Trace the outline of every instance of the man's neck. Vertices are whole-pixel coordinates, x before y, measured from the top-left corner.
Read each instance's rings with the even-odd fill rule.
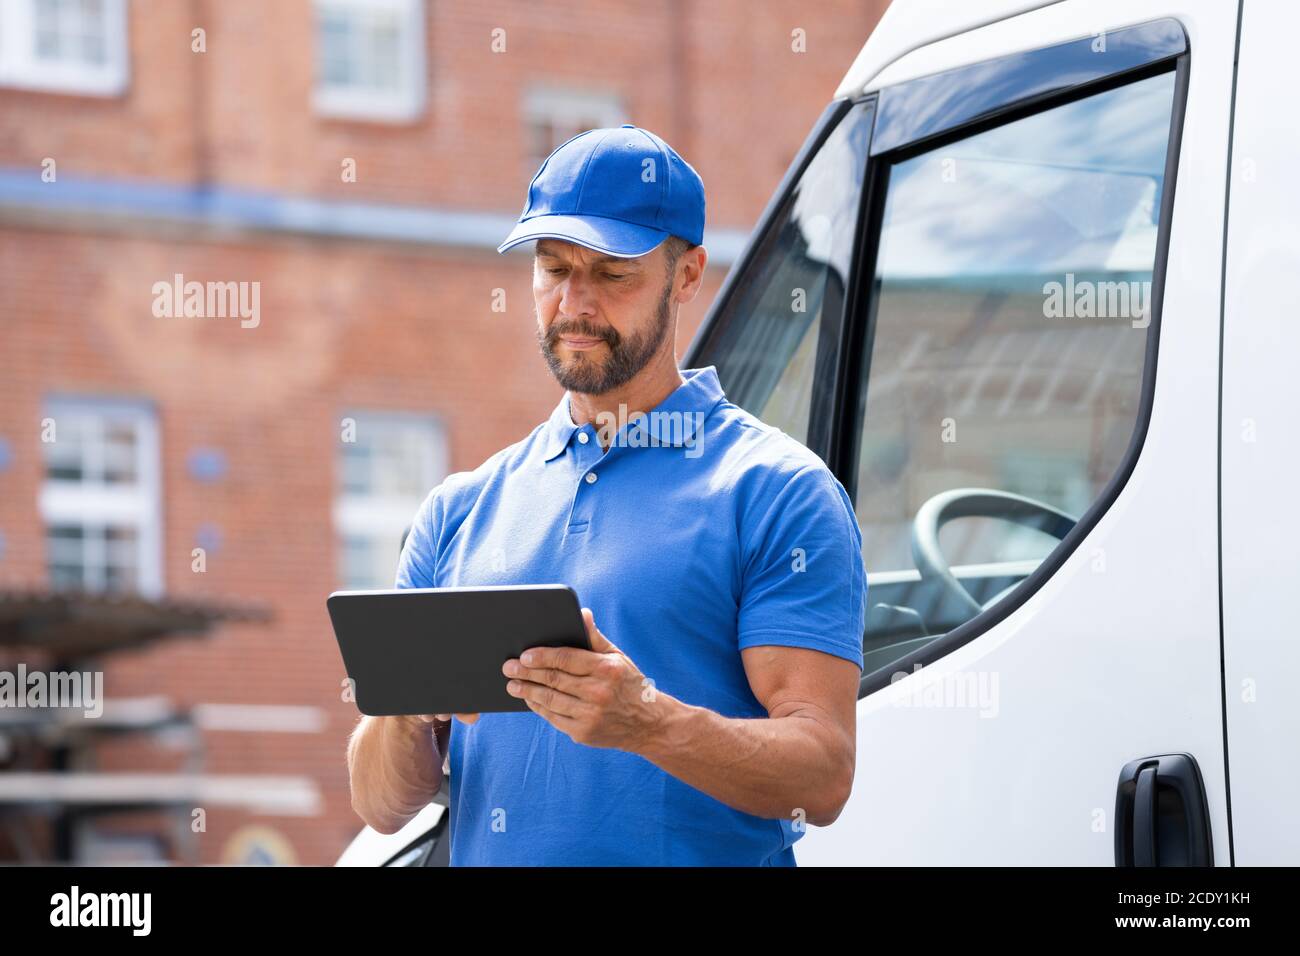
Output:
[[[669,352],[662,358],[654,360],[623,386],[601,394],[568,393],[571,419],[579,426],[594,422],[598,428],[606,420],[621,421],[639,412],[648,412],[659,405],[684,383],[673,352]]]

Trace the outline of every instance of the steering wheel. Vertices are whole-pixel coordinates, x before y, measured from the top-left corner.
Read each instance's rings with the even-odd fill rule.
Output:
[[[956,578],[940,548],[938,531],[949,521],[965,517],[984,517],[1001,519],[1041,531],[1062,540],[1076,524],[1077,520],[1047,504],[1019,495],[985,488],[958,488],[935,495],[922,505],[913,522],[911,537],[911,551],[922,581],[935,584],[958,601],[968,618],[995,604],[1019,584],[1015,582],[981,605]]]

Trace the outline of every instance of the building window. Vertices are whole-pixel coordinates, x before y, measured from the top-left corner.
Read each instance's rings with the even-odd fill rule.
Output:
[[[554,149],[579,133],[591,129],[618,126],[628,121],[621,97],[594,91],[566,88],[539,86],[531,89],[525,94],[524,109],[528,148],[527,174],[530,178]]]
[[[403,536],[425,496],[447,473],[446,439],[440,424],[433,419],[412,415],[389,414],[385,415],[355,414],[346,419],[340,449],[340,484],[335,506],[335,524],[339,540],[341,585],[348,589],[386,589],[393,588]]]
[[[321,115],[385,121],[413,120],[423,110],[425,94],[424,42],[424,10],[422,0],[315,0],[316,70],[314,106]]]
[[[5,0],[0,5],[0,85],[55,92],[109,96],[121,94],[126,88],[128,76],[126,0]]]
[[[42,431],[45,474],[38,504],[46,530],[47,571],[53,588],[157,596],[162,591],[158,435],[155,415],[149,407],[136,403],[60,399],[47,403]]]

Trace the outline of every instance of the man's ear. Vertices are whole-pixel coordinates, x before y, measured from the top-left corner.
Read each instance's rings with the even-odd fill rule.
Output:
[[[707,253],[703,245],[699,245],[681,254],[679,266],[684,276],[684,281],[678,301],[683,304],[690,302],[697,296],[702,286],[702,279],[707,262]]]

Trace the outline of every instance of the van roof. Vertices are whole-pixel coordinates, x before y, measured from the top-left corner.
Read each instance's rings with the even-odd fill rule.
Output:
[[[883,68],[917,48],[1035,9],[1051,5],[1060,0],[971,0],[955,7],[950,0],[893,0],[880,21],[853,62],[835,93],[836,98],[858,95]]]

